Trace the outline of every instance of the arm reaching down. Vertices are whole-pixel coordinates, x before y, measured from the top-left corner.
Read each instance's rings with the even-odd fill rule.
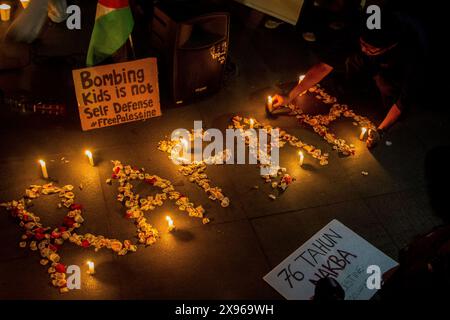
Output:
[[[284,98],[278,95],[274,96],[274,107],[277,107],[290,104],[295,98],[324,79],[327,75],[333,71],[333,67],[325,63],[320,62],[309,69],[304,78],[298,85],[291,90],[288,97]]]
[[[402,113],[400,109],[397,105],[398,104],[394,104],[390,109],[382,122],[378,127],[378,129],[380,129],[384,131],[388,129],[398,120]]]

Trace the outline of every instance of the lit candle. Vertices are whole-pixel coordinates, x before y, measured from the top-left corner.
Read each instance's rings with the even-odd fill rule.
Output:
[[[39,161],[41,168],[43,178],[47,179],[49,178],[47,170],[45,161],[41,160],[39,160]]]
[[[367,129],[368,128],[364,127],[362,128],[361,129],[361,133],[359,137],[359,139],[362,141],[363,140],[365,135],[367,131]]]
[[[273,103],[273,99],[272,96],[268,96],[267,103],[268,103],[268,107],[271,108],[272,108]]]
[[[89,162],[91,166],[94,166],[94,162],[92,152],[88,150],[86,150],[85,153],[88,158]]]
[[[21,3],[23,8],[26,9],[28,6],[30,2],[30,0],[20,0]]]
[[[183,147],[183,150],[187,150],[188,146],[188,141],[184,138],[180,138],[180,142]]]
[[[95,274],[95,266],[93,261],[87,261],[88,269],[87,273],[90,274],[90,275]]]
[[[166,219],[168,223],[168,228],[169,232],[170,232],[175,229],[174,223],[170,216],[166,216]]]
[[[299,162],[300,168],[303,164],[304,160],[304,155],[302,151],[299,151]]]
[[[179,156],[179,161],[183,163],[185,163],[187,159],[188,147],[188,141],[184,138],[181,137],[180,140],[180,144],[182,148],[181,153],[182,154],[180,158]]]
[[[299,84],[304,80],[305,76],[306,75],[300,75],[299,77],[298,84]]]
[[[7,4],[1,4],[0,7],[0,12],[1,20],[4,21],[8,21],[10,20],[11,6]]]
[[[249,121],[250,127],[250,129],[253,129],[254,125],[254,119],[251,118]]]

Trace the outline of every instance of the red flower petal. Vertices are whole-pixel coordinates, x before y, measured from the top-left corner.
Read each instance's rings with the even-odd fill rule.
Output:
[[[60,273],[65,273],[66,271],[66,266],[63,264],[59,263],[55,266],[55,270]]]
[[[45,238],[45,235],[41,233],[37,233],[34,235],[37,240],[41,240]]]
[[[17,217],[17,216],[20,212],[20,210],[16,207],[14,207],[12,211],[12,215],[13,217]]]
[[[129,212],[127,211],[125,215],[125,218],[129,218],[128,219],[132,218],[132,216],[131,212]]]
[[[145,179],[145,182],[151,185],[154,185],[155,181],[156,183],[156,178],[152,178],[148,179]]]
[[[44,233],[45,231],[45,229],[40,227],[33,230],[35,233]]]
[[[83,206],[80,204],[75,204],[75,203],[71,205],[70,208],[72,210],[82,210]]]
[[[90,245],[89,241],[87,240],[83,240],[81,244],[82,247],[85,248],[89,247]]]
[[[63,224],[69,228],[72,228],[75,222],[74,218],[69,217],[65,217],[63,223]]]

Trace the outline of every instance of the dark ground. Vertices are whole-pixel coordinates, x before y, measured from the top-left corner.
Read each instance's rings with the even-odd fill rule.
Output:
[[[35,96],[67,101],[72,111],[68,118],[62,121],[33,117],[4,116],[2,120],[0,153],[0,201],[18,199],[29,184],[42,184],[36,159],[47,159],[49,173],[61,184],[84,185],[83,191],[76,191],[78,201],[85,205],[85,222],[79,233],[90,232],[120,239],[132,238],[135,232],[133,224],[123,218],[123,211],[115,198],[115,187],[105,183],[111,172],[110,159],[117,159],[169,179],[195,202],[203,205],[214,222],[204,226],[197,220],[189,219],[168,204],[148,216],[150,222],[162,231],[161,238],[153,247],[141,248],[135,253],[119,258],[106,249],[97,253],[68,244],[61,250],[65,264],[82,264],[89,259],[95,261],[97,274],[93,277],[83,276],[81,290],[62,295],[48,284],[49,278],[36,253],[18,247],[21,233],[17,223],[3,211],[0,217],[0,299],[131,299],[138,298],[161,299],[268,299],[281,297],[261,278],[270,270],[332,219],[338,219],[391,257],[397,259],[399,250],[408,244],[414,236],[428,231],[442,222],[431,207],[425,174],[425,157],[433,148],[448,144],[449,113],[427,107],[414,110],[387,135],[393,146],[381,145],[370,153],[358,139],[359,129],[347,121],[340,121],[333,126],[339,136],[356,145],[356,156],[342,158],[308,128],[302,128],[291,118],[266,119],[263,107],[265,97],[277,90],[277,84],[295,80],[314,60],[314,54],[293,27],[285,25],[275,30],[243,27],[239,21],[233,20],[230,52],[232,61],[238,66],[238,75],[227,82],[221,91],[213,96],[185,107],[163,110],[163,117],[82,133],[76,113],[71,71],[86,51],[94,11],[92,6],[84,11],[82,31],[67,31],[64,26],[49,25],[33,50],[39,58],[22,70],[0,72],[0,86],[7,95],[15,95],[20,89]],[[275,202],[266,197],[271,187],[262,184],[257,167],[244,165],[209,167],[208,173],[212,180],[230,196],[231,204],[226,210],[208,199],[204,193],[180,174],[164,153],[157,151],[157,143],[175,128],[192,128],[194,120],[202,120],[205,127],[225,128],[231,116],[237,114],[250,116],[279,126],[330,153],[330,165],[322,167],[308,155],[305,160],[308,170],[298,169],[295,149],[286,146],[281,152],[281,164],[298,180]],[[359,101],[350,94],[343,97],[356,111],[378,121],[382,114],[376,112],[377,100],[372,98]],[[48,224],[56,224],[61,218],[54,204],[38,200],[34,209]],[[164,217],[170,211],[179,231],[170,234],[166,232]],[[87,148],[94,150],[98,164],[93,168],[88,165],[83,152]],[[255,184],[261,185],[260,190],[251,190]],[[63,156],[71,162],[65,163],[59,161]],[[440,91],[430,95],[446,95]],[[369,172],[368,176],[361,175],[361,171]]]

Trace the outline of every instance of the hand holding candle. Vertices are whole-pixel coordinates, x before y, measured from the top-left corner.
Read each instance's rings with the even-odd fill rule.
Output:
[[[40,165],[41,167],[42,175],[44,179],[48,179],[49,178],[47,170],[45,161],[43,160],[39,160]]]
[[[170,216],[166,216],[166,219],[168,223],[168,231],[170,232],[174,230],[175,228],[174,222],[173,221]]]
[[[5,22],[10,20],[11,10],[11,6],[7,4],[0,4],[0,13],[1,21],[5,21]]]
[[[88,158],[89,162],[91,166],[94,166],[94,162],[92,152],[90,150],[86,150],[85,153]]]
[[[87,273],[91,275],[95,274],[95,267],[94,262],[90,261],[87,261],[88,269]]]

